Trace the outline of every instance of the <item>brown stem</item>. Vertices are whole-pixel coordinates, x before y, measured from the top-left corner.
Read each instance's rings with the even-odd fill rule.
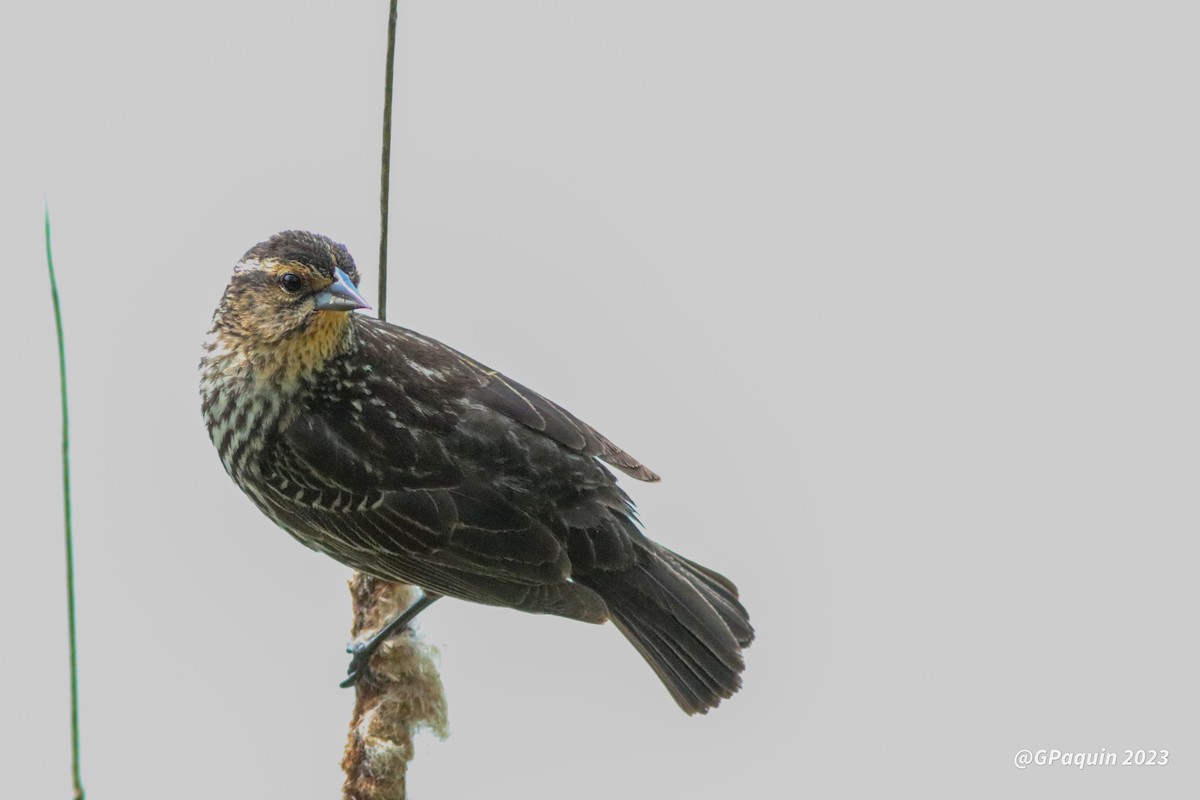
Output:
[[[381,320],[386,320],[387,289],[387,259],[390,185],[390,155],[392,132],[392,106],[396,24],[397,16],[397,0],[390,0],[388,28],[384,96],[382,132],[380,200],[379,296],[378,301],[378,315]]]
[[[369,670],[356,685],[356,702],[342,765],[345,772],[344,800],[403,800],[406,796],[407,765],[413,756],[413,735],[422,725],[440,736],[446,736],[446,705],[442,685],[429,648],[410,631],[388,640],[372,659]],[[353,634],[356,640],[364,640],[413,603],[421,595],[414,587],[380,580],[356,572],[350,582],[354,611]]]

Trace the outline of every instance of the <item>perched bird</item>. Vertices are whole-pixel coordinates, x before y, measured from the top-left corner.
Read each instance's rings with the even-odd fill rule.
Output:
[[[640,529],[633,504],[605,463],[641,481],[658,481],[657,475],[561,407],[438,341],[352,311],[369,307],[357,290],[358,271],[346,247],[318,234],[289,230],[251,248],[237,264],[216,312],[201,364],[202,413],[225,470],[261,511],[300,542],[366,574],[421,586],[427,596],[412,613],[441,595],[599,624],[611,619],[650,664],[684,712],[701,714],[738,690],[744,665],[742,651],[755,636],[732,581],[649,540]],[[365,670],[367,652],[352,665],[352,679]]]

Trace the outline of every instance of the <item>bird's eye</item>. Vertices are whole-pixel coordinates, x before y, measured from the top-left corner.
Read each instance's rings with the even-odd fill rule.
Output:
[[[303,281],[298,275],[289,272],[280,276],[279,281],[280,286],[286,291],[290,293],[294,293],[300,290],[303,286]]]

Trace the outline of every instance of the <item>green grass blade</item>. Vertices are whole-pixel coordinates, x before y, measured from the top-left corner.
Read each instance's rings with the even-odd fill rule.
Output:
[[[73,795],[76,800],[83,800],[85,795],[81,780],[78,696],[78,680],[72,527],[69,445],[69,422],[67,381],[61,308],[52,253],[50,219],[47,206],[45,213],[45,234],[46,254],[56,327],[59,365],[62,435],[62,468],[68,623],[70,678],[71,734]]]

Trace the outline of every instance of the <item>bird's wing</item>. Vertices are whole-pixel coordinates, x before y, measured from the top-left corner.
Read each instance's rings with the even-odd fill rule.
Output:
[[[560,406],[499,372],[440,342],[404,328],[389,326],[383,330],[405,337],[411,345],[406,348],[408,356],[435,364],[451,361],[464,371],[469,379],[466,390],[466,397],[552,439],[572,451],[599,458],[638,480],[653,482],[660,480],[659,476],[591,427]]]
[[[474,601],[601,621],[607,616],[603,602],[589,590],[569,582],[571,567],[566,546],[546,527],[478,478],[448,469],[425,470],[431,481],[413,483],[413,463],[438,464],[439,458],[402,455],[398,464],[387,457],[398,450],[384,446],[387,436],[371,435],[372,446],[362,439],[363,427],[343,417],[304,413],[285,429],[261,466],[271,512],[297,539],[355,568],[384,578],[416,583],[425,589]]]

